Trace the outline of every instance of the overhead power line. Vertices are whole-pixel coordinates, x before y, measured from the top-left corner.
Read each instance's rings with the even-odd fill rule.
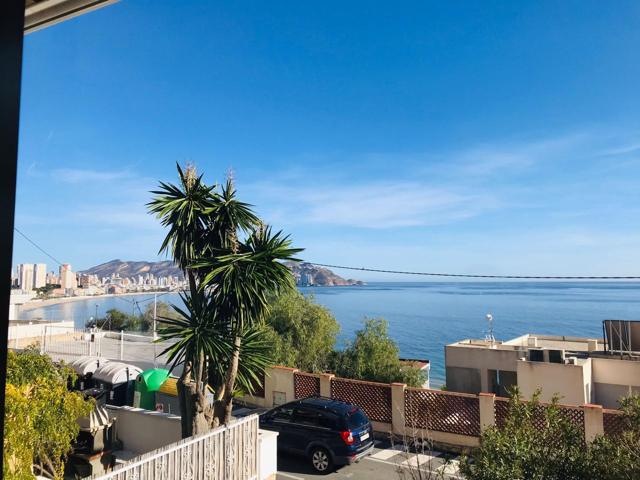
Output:
[[[18,229],[19,228],[14,227],[14,230],[24,238],[30,243],[43,253],[50,258],[59,265],[61,266],[62,262],[59,261],[52,255],[39,246],[36,242],[32,240],[25,234]]]
[[[338,269],[382,273],[422,276],[439,277],[472,278],[499,279],[506,279],[559,280],[640,280],[640,276],[555,276],[509,275],[464,274],[454,273],[404,271],[400,270],[393,270],[374,268],[358,267],[319,263],[313,262],[305,262],[313,265],[323,267]]]
[[[441,272],[425,272],[394,270],[377,268],[348,266],[313,262],[305,262],[313,265],[323,267],[338,269],[379,273],[434,277],[465,278],[492,279],[515,279],[538,280],[640,280],[640,275],[636,276],[560,276],[546,275],[542,276],[528,275],[498,275],[476,274],[445,273]],[[15,231],[23,237],[30,243],[58,264],[58,266],[63,264],[46,251],[22,232],[18,228],[14,227]],[[143,303],[152,300],[152,298],[137,301],[137,303]],[[157,295],[160,296],[174,292],[166,292]],[[124,300],[133,303],[134,301]]]

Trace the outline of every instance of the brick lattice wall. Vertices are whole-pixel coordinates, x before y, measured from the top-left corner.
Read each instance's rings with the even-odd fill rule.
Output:
[[[470,436],[480,436],[480,422],[479,401],[477,396],[413,388],[406,388],[405,393],[405,404],[406,426]]]
[[[392,423],[391,386],[387,384],[344,379],[340,378],[333,378],[331,382],[331,397],[340,400],[357,405],[363,409],[369,418],[371,420],[384,423]]]
[[[621,412],[617,410],[603,409],[603,422],[604,434],[610,437],[614,437],[621,434],[624,429],[624,425],[625,421],[624,416]]]
[[[584,437],[584,409],[577,407],[559,405],[559,414],[567,419],[577,427]],[[498,428],[503,428],[509,411],[509,400],[504,398],[495,398],[495,423]],[[548,408],[548,404],[540,404],[535,407],[533,420],[534,426],[541,430],[545,428],[546,424],[544,410]]]
[[[311,396],[320,396],[320,379],[317,375],[299,372],[294,372],[294,392],[295,398],[303,398]]]
[[[494,407],[495,421],[495,425],[499,428],[503,428],[508,415],[509,407],[509,403],[508,399],[500,398],[496,397],[495,400]]]

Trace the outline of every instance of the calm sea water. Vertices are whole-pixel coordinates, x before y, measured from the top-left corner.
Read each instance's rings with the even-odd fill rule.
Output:
[[[491,313],[494,318],[494,333],[497,339],[504,340],[526,333],[553,334],[598,337],[602,336],[601,320],[610,318],[623,319],[640,319],[640,283],[622,282],[427,282],[421,283],[372,283],[365,286],[343,287],[308,287],[300,289],[306,294],[313,295],[318,302],[331,310],[341,325],[340,344],[351,338],[355,331],[361,327],[364,317],[384,317],[389,323],[390,335],[398,342],[402,356],[432,360],[432,382],[437,385],[444,382],[444,345],[465,338],[484,338],[487,329],[486,314]],[[153,300],[153,295],[141,295],[92,299],[50,306],[23,312],[22,318],[43,318],[52,320],[73,319],[77,326],[81,326],[98,311],[101,316],[107,309],[116,308],[129,312],[139,312],[134,300],[142,310]],[[164,301],[179,301],[178,295],[173,294],[158,297]]]

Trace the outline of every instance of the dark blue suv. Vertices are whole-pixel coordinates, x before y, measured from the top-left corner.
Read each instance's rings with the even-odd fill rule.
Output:
[[[325,397],[310,397],[278,406],[260,416],[260,428],[278,432],[278,449],[306,456],[315,470],[321,473],[329,473],[335,465],[350,464],[371,453],[373,449],[373,431],[370,421],[362,410],[355,405]]]

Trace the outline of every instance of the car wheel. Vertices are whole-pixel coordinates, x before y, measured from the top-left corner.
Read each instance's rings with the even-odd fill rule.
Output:
[[[317,447],[312,450],[311,455],[311,462],[312,466],[317,472],[322,473],[329,473],[331,470],[333,462],[329,453],[325,448]]]

